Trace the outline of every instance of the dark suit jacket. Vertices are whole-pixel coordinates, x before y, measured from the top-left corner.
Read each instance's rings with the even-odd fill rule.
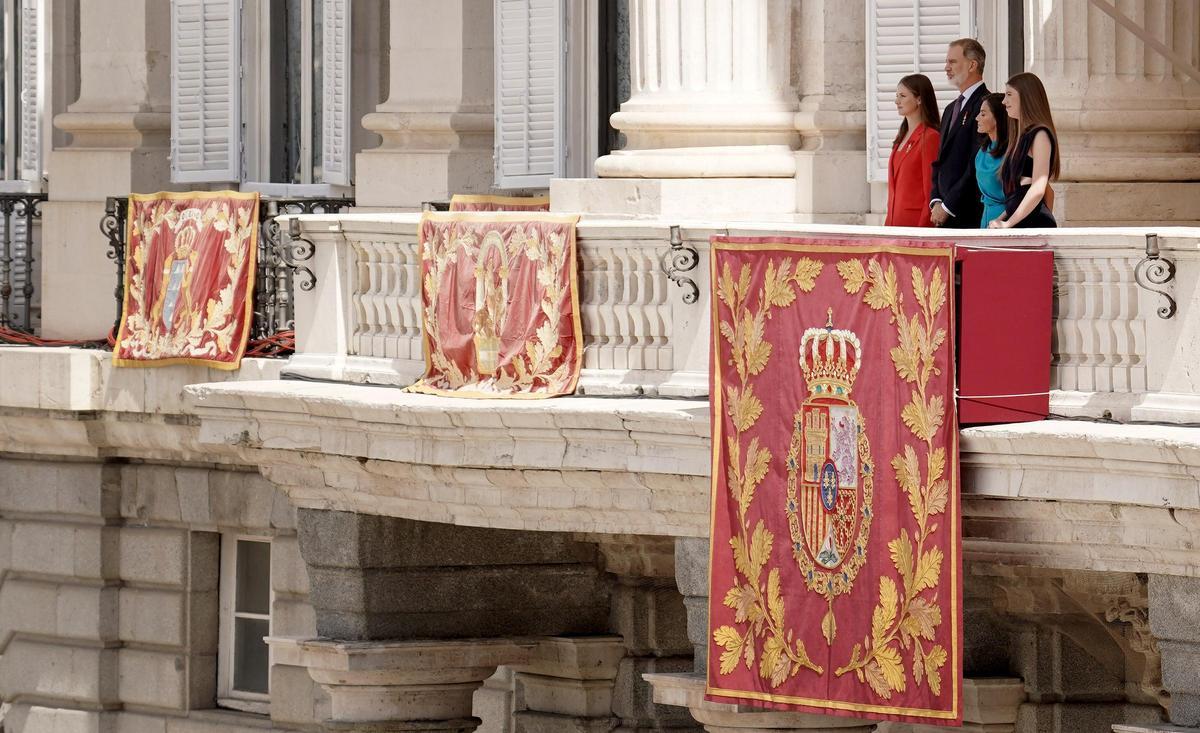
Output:
[[[938,157],[933,164],[933,171],[930,201],[940,199],[953,215],[944,226],[956,228],[978,228],[982,215],[981,197],[975,178],[974,161],[979,145],[976,119],[984,98],[989,92],[985,85],[980,85],[957,113],[951,116],[949,105],[943,114]]]

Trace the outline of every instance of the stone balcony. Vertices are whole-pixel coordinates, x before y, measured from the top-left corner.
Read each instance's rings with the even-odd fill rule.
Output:
[[[861,227],[680,223],[675,246],[698,250],[697,267],[679,274],[697,283],[699,302],[685,303],[686,288],[668,278],[673,226],[662,221],[583,220],[579,226],[585,374],[577,397],[536,402],[459,400],[416,395],[373,385],[407,384],[422,371],[415,214],[298,216],[299,236],[313,242],[316,288],[298,294],[297,354],[286,363],[250,360],[232,376],[201,369],[113,370],[102,352],[0,348],[0,404],[8,416],[0,430],[0,451],[216,460],[257,467],[300,507],[345,510],[451,524],[596,534],[702,537],[707,534],[709,460],[707,386],[709,327],[707,240],[713,234],[878,236],[888,230]],[[1187,425],[1200,421],[1200,325],[1192,316],[1200,306],[1200,229],[1158,230],[1161,253],[1175,262],[1176,278],[1166,286],[1179,305],[1174,318],[1159,318],[1163,297],[1136,285],[1133,272],[1144,253],[1146,231],[1137,229],[1066,229],[1047,234],[964,232],[960,240],[986,246],[1053,248],[1056,268],[1052,419],[1037,423],[969,428],[961,436],[967,557],[1069,568],[1200,574],[1200,431]]]

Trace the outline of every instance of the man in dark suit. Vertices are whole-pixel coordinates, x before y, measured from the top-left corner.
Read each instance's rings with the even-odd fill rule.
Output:
[[[961,91],[959,97],[946,108],[942,117],[938,158],[933,164],[930,200],[931,222],[936,226],[955,228],[979,228],[982,215],[981,197],[975,178],[974,159],[979,146],[976,119],[984,97],[989,93],[982,78],[986,56],[982,45],[974,39],[964,38],[952,42],[948,47],[945,70],[949,82]]]

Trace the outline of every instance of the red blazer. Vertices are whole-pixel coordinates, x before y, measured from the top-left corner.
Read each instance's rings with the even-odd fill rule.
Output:
[[[926,124],[921,124],[905,144],[893,148],[889,160],[887,211],[885,226],[931,227],[929,200],[932,183],[932,164],[937,158],[940,139],[939,131]]]

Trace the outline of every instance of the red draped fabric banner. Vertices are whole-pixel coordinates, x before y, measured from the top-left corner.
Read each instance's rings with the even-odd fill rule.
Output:
[[[710,570],[710,643],[707,696],[711,700],[854,717],[952,725],[961,723],[961,545],[956,422],[953,395],[953,246],[890,237],[865,240],[714,237],[712,241],[712,395],[713,495]]]
[[[549,197],[543,196],[514,197],[510,196],[454,194],[449,205],[449,210],[453,212],[460,212],[475,211],[479,212],[494,211],[550,211]]]
[[[237,369],[244,353],[253,315],[252,298],[258,235],[258,193],[216,192],[162,193],[130,196],[122,319],[112,355],[117,366],[155,366],[190,363],[228,370]]]
[[[407,389],[415,392],[477,398],[542,398],[574,393],[583,355],[577,276],[575,227],[578,217],[530,213],[426,213],[420,222],[419,239],[422,280],[422,307],[427,365],[425,377]]]

